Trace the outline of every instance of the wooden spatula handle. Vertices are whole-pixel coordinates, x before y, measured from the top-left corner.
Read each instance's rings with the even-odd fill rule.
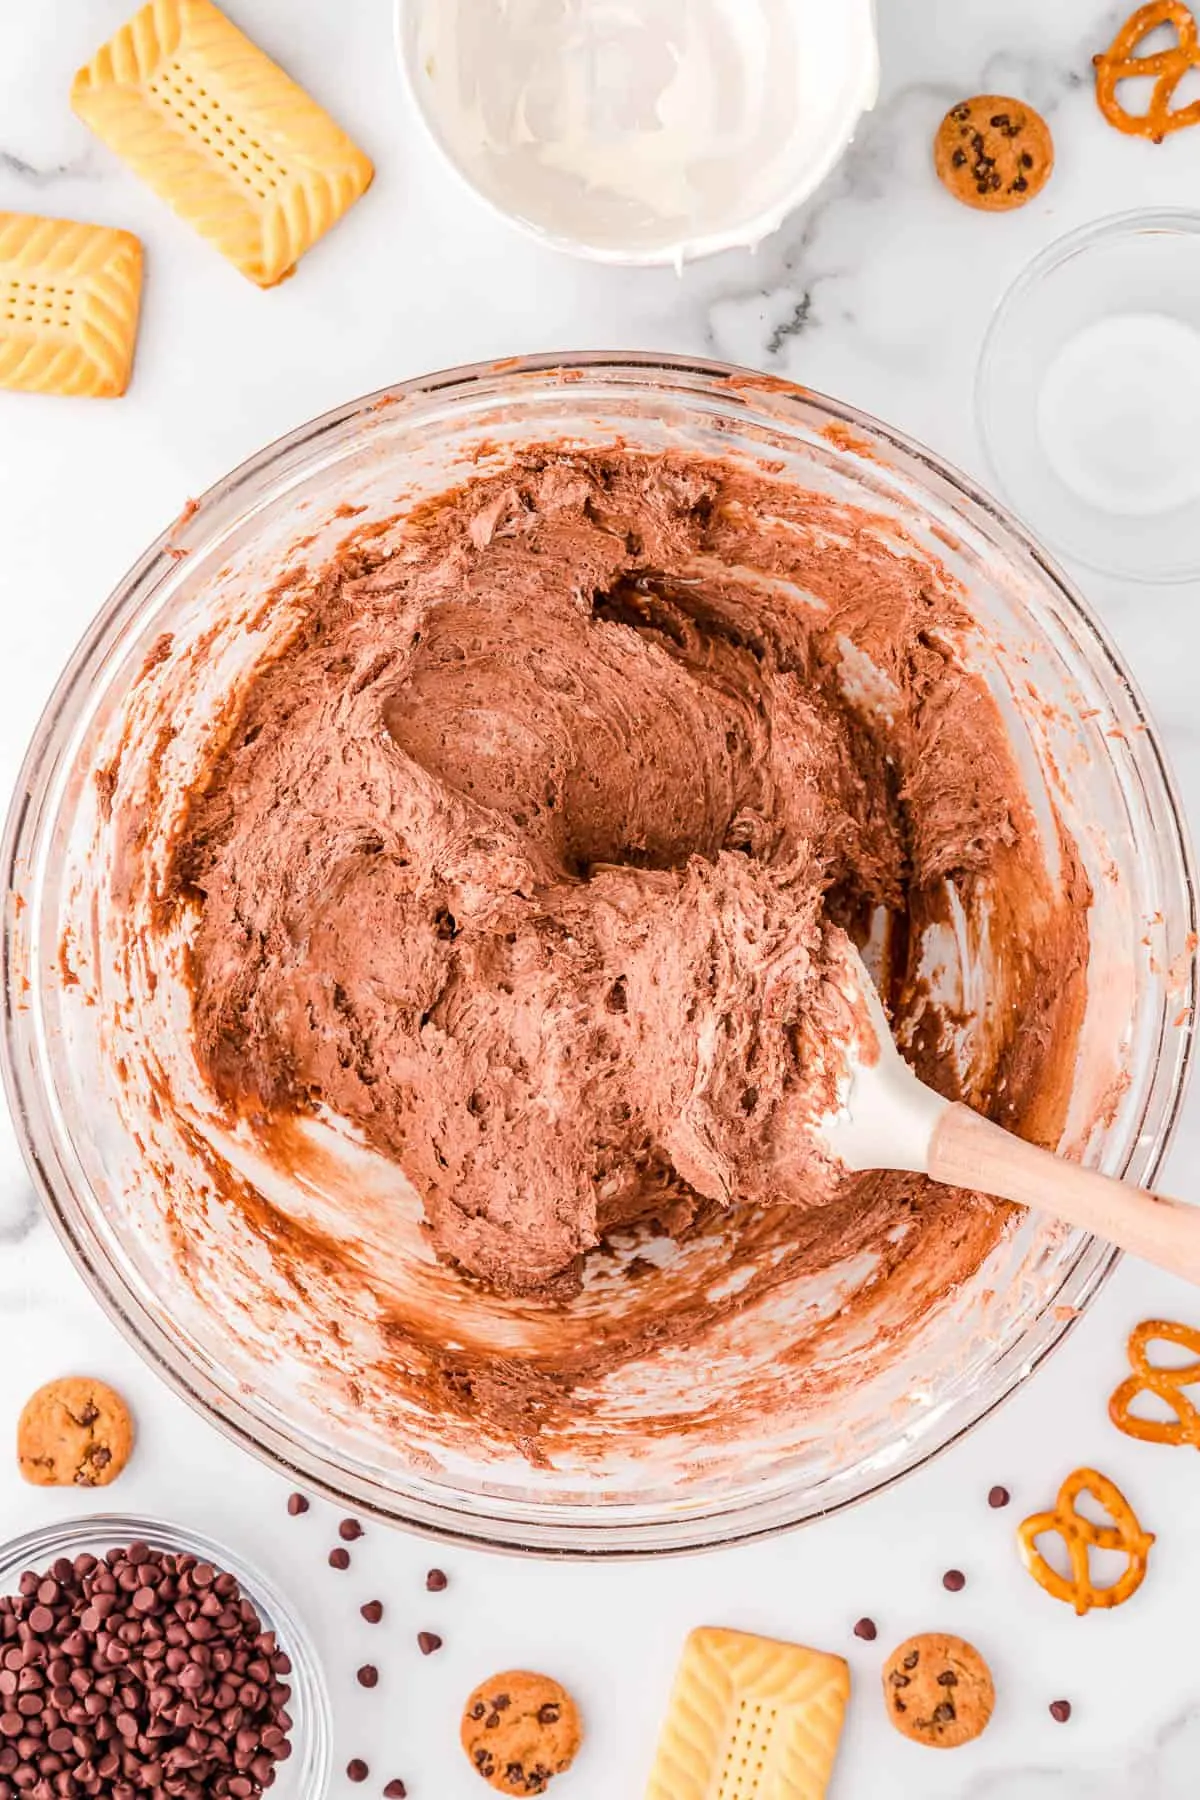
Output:
[[[1016,1137],[960,1104],[949,1107],[936,1125],[930,1145],[928,1172],[936,1181],[969,1188],[1030,1206],[1092,1233],[1161,1268],[1200,1285],[1200,1207],[1159,1196],[1071,1163]]]

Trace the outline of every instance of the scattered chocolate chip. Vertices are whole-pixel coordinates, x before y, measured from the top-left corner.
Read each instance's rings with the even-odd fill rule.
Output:
[[[877,1628],[875,1622],[870,1618],[864,1616],[857,1621],[853,1628],[854,1635],[858,1638],[868,1642],[874,1641],[877,1636]]]
[[[386,1784],[383,1791],[386,1800],[406,1800],[407,1789],[403,1779],[393,1779]]]
[[[485,1729],[493,1729],[498,1728],[501,1718],[500,1713],[493,1710],[485,1719]]]
[[[369,1768],[366,1762],[360,1758],[353,1758],[347,1764],[346,1773],[349,1780],[356,1783],[360,1783],[366,1780],[369,1774]]]
[[[373,1688],[378,1684],[379,1676],[378,1668],[373,1665],[367,1664],[360,1667],[357,1671],[357,1681],[363,1687],[369,1689]]]
[[[361,1615],[368,1623],[377,1624],[382,1620],[384,1611],[383,1604],[377,1600],[366,1602],[360,1609]]]
[[[471,1710],[470,1717],[476,1721],[480,1720],[484,1717],[487,1709],[483,1701],[479,1701],[475,1705]]]
[[[937,1684],[946,1687],[953,1687],[957,1685],[957,1677],[953,1670],[947,1669],[937,1675]]]
[[[431,1568],[426,1575],[426,1589],[431,1592],[442,1592],[448,1587],[448,1578],[443,1570],[436,1568]]]
[[[911,1671],[917,1667],[920,1659],[920,1652],[917,1650],[913,1650],[903,1659],[902,1666],[904,1670]]]
[[[540,1707],[537,1716],[538,1722],[543,1725],[550,1725],[558,1722],[561,1716],[561,1708],[557,1703],[547,1702]]]
[[[1034,166],[1034,158],[1032,154],[1028,152],[1023,152],[1019,159],[1021,167],[1026,170],[1032,170]]]
[[[351,1560],[350,1554],[345,1548],[336,1547],[329,1552],[328,1561],[332,1568],[343,1571],[349,1568]]]
[[[995,1485],[990,1489],[987,1497],[989,1506],[993,1509],[1000,1509],[1010,1504],[1011,1496],[1009,1490],[1001,1485]]]
[[[1069,1701],[1061,1699],[1050,1703],[1049,1710],[1051,1716],[1056,1722],[1065,1723],[1070,1719],[1072,1712],[1072,1707]]]
[[[422,1630],[418,1635],[417,1641],[422,1654],[427,1656],[439,1650],[443,1644],[442,1638],[436,1634]]]
[[[494,1697],[493,1704],[496,1710],[503,1711],[509,1708],[511,1704],[511,1697],[506,1693]]]
[[[932,1716],[934,1723],[946,1723],[953,1722],[957,1716],[953,1703],[946,1701],[938,1704],[934,1710]]]
[[[288,1497],[287,1508],[289,1514],[294,1517],[307,1513],[310,1508],[310,1502],[304,1495],[298,1492],[294,1492]]]
[[[346,1542],[354,1542],[363,1536],[364,1529],[360,1522],[353,1518],[345,1518],[340,1523],[338,1529],[340,1538]]]
[[[943,1587],[950,1592],[958,1592],[965,1588],[966,1578],[962,1571],[955,1569],[949,1569],[943,1576]]]
[[[897,1671],[893,1670],[889,1677],[890,1684],[894,1687],[899,1688],[904,1688],[911,1684],[910,1677]]]
[[[964,167],[968,160],[966,152],[960,148],[955,150],[952,157],[952,164],[956,167]]]

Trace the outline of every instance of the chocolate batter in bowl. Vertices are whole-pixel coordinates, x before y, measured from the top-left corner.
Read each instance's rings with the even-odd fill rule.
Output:
[[[1166,1150],[1191,1047],[1194,887],[1170,783],[1130,682],[1068,587],[993,504],[886,429],[785,384],[709,365],[588,358],[457,372],[378,395],[306,427],[216,488],[133,573],[69,668],[32,751],[9,831],[7,1079],[35,1173],[63,1235],[120,1324],[224,1428],[338,1496],[405,1522],[515,1547],[597,1553],[696,1547],[771,1531],[850,1502],[922,1461],[993,1407],[1055,1344],[1113,1262],[1109,1249],[991,1202],[902,1176],[849,1177],[808,1152],[796,1121],[821,1093],[814,1043],[831,1025],[827,974],[847,931],[873,961],[901,1042],[926,1079],[1039,1141],[1148,1182]]]

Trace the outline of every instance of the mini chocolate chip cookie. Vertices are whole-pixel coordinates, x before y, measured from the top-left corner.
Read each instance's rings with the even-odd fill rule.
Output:
[[[134,1430],[131,1415],[121,1396],[105,1384],[88,1377],[68,1377],[49,1382],[33,1394],[22,1411],[17,1429],[17,1453],[21,1475],[32,1484],[46,1486],[77,1485],[89,1487],[105,1486],[115,1480],[126,1465],[133,1446]]]
[[[507,1795],[531,1795],[544,1793],[552,1777],[567,1770],[577,1753],[583,1736],[578,1712],[572,1698],[555,1680],[526,1670],[500,1673],[476,1688],[467,1701],[461,1725],[461,1743],[474,1768],[495,1790]]]
[[[1048,127],[1039,114],[1023,103],[1007,97],[988,95],[966,100],[951,108],[940,125],[934,147],[936,172],[947,189],[964,204],[986,211],[1012,210],[1027,203],[1043,189],[1054,168],[1054,143]]]
[[[975,1648],[960,1638],[931,1632],[908,1639],[891,1654],[883,1669],[883,1688],[888,1715],[896,1729],[914,1741],[934,1747],[957,1747],[981,1735],[991,1718],[995,1699],[993,1680],[987,1664]]]

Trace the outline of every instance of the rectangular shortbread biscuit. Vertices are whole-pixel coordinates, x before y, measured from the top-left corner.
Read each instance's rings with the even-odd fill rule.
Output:
[[[278,283],[365,190],[373,177],[372,164],[335,122],[208,0],[150,0],[75,76],[71,99],[78,115],[186,220],[249,277],[264,288]]]
[[[705,1627],[691,1633],[684,1648],[645,1800],[824,1800],[836,1755],[851,1684],[847,1664],[837,1656],[729,1630]]]
[[[123,393],[129,382],[137,330],[142,279],[142,248],[137,238],[127,232],[78,222],[0,211],[0,387],[69,396],[112,397]]]

